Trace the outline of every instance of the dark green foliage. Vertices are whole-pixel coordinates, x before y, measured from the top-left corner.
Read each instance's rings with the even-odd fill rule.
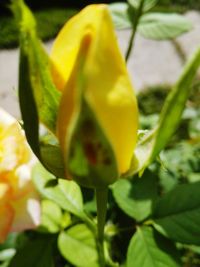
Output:
[[[50,39],[56,36],[58,32],[66,21],[73,15],[77,12],[73,9],[61,8],[56,8],[52,9],[50,8],[46,8],[46,9],[35,11],[35,18],[36,16],[38,34],[41,39],[46,40]],[[13,17],[9,15],[10,16],[0,16],[0,48],[9,48],[16,47],[18,44],[18,28],[16,23]]]
[[[55,238],[53,236],[47,235],[39,236],[37,236],[25,242],[21,249],[19,249],[17,254],[14,256],[9,265],[9,267],[28,267],[26,266],[35,267],[54,267],[53,258],[52,256],[54,247],[52,246],[55,242]]]
[[[159,113],[161,110],[165,99],[170,89],[169,86],[156,86],[158,87],[147,88],[149,89],[145,90],[138,95],[138,100],[140,112],[145,115],[151,115],[149,114]]]
[[[44,40],[47,40],[56,36],[58,32],[66,21],[76,13],[76,10],[65,7],[64,9],[59,8],[45,9],[37,11],[35,17],[36,17],[38,32],[40,38]]]
[[[183,6],[189,9],[200,9],[200,2],[197,0],[160,0],[159,3],[161,5],[169,6],[178,5],[183,7]]]
[[[0,19],[0,48],[9,48],[17,46],[18,42],[18,30],[16,26],[15,19],[9,16],[1,16]]]
[[[91,3],[99,2],[101,1],[69,1],[63,0],[55,1],[57,0],[45,1],[31,1],[27,1],[27,3],[30,7],[35,8],[35,16],[37,20],[38,26],[38,31],[39,35],[43,40],[47,40],[55,37],[58,32],[63,25],[67,20],[70,17],[76,12],[74,8],[79,8]],[[8,4],[10,2],[5,0],[0,2],[0,48],[10,48],[18,46],[18,32],[15,21],[11,16],[10,13],[6,7]],[[200,9],[200,1],[194,0],[160,0],[155,10],[164,11],[176,10],[182,12],[186,11],[188,9]],[[106,2],[116,2],[114,1],[103,1]]]

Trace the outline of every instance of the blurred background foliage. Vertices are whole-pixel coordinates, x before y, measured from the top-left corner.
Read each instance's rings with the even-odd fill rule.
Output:
[[[118,2],[113,0],[106,0],[102,1],[98,0],[58,0],[26,0],[26,2],[31,8],[34,12],[37,20],[38,26],[38,33],[40,37],[44,40],[48,40],[56,36],[56,35],[62,26],[76,11],[86,5],[93,3],[98,3],[103,2],[105,3]],[[0,0],[0,48],[12,48],[18,46],[18,38],[17,27],[15,22],[8,7],[9,7],[10,0]],[[155,11],[160,11],[160,10],[168,12],[174,11],[183,12],[187,11],[189,9],[200,9],[200,1],[192,0],[159,0],[158,4],[155,8]]]

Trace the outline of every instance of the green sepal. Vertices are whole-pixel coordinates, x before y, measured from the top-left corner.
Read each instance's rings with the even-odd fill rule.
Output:
[[[136,148],[134,154],[132,161],[132,165],[130,169],[124,176],[130,176],[138,173],[141,175],[147,166],[148,166],[154,161],[161,151],[167,144],[177,128],[181,119],[184,108],[189,95],[192,84],[197,73],[198,69],[200,65],[200,49],[199,47],[192,57],[186,65],[181,76],[169,94],[165,102],[162,110],[160,116],[159,121],[157,125],[153,130],[149,131],[142,136],[139,140]]]
[[[24,4],[22,0],[15,0],[12,5],[15,16],[19,26],[20,36],[20,54],[22,59],[20,64],[21,68],[20,75],[21,79],[21,83],[19,84],[19,93],[22,87],[20,86],[24,79],[28,80],[29,84],[28,88],[22,93],[29,94],[25,91],[31,91],[36,106],[40,121],[49,129],[53,132],[55,132],[56,124],[57,113],[60,100],[60,92],[56,88],[52,80],[50,69],[50,60],[39,39],[37,36],[36,23],[33,15],[26,5]],[[26,100],[26,102],[24,101],[27,107],[32,108],[29,104],[29,98],[24,97]],[[20,108],[23,109],[24,105]],[[27,123],[31,123],[28,120]]]
[[[55,134],[58,108],[60,100],[60,93],[56,88],[52,80],[50,70],[50,61],[37,35],[36,27],[36,23],[33,15],[29,9],[24,3],[23,0],[14,0],[11,7],[14,13],[17,22],[19,26],[20,40],[20,54],[19,77],[19,99],[22,118],[24,125],[23,125],[27,139],[33,151],[47,169],[57,176],[62,177],[64,176],[64,168],[62,163],[60,150],[58,145],[51,142],[44,144],[43,140],[40,140],[40,127],[39,123],[42,122],[51,133]],[[55,135],[54,138],[56,140]]]
[[[29,75],[30,71],[30,68],[27,56],[26,55],[26,50],[24,46],[21,50],[20,55],[19,76],[19,101],[22,119],[23,119],[23,125],[25,132],[27,140],[36,156],[40,159],[41,159],[39,143],[39,121],[37,109],[32,90],[31,89],[31,83]]]
[[[70,142],[68,158],[66,160],[67,171],[71,174],[73,178],[78,184],[86,187],[93,188],[105,187],[115,182],[119,175],[115,156],[113,150],[109,141],[104,133],[93,112],[86,101],[82,95],[80,111],[74,127]]]
[[[64,162],[63,159],[62,154],[59,143],[57,139],[51,132],[43,130],[45,131],[43,135],[40,135],[40,150],[42,161],[43,161],[46,168],[53,174],[57,177],[62,178],[66,177],[65,176]]]

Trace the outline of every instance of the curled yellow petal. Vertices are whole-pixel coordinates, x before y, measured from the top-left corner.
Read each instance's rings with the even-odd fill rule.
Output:
[[[78,114],[80,110],[81,93],[82,78],[81,80],[83,66],[91,41],[92,36],[90,32],[87,32],[81,41],[79,49],[77,56],[78,60],[75,63],[67,84],[64,89],[60,104],[59,114],[57,123],[58,129],[58,135],[61,146],[64,150],[68,150],[68,144],[69,144],[74,125],[73,123],[77,118]],[[65,153],[65,157],[67,157],[67,153]]]

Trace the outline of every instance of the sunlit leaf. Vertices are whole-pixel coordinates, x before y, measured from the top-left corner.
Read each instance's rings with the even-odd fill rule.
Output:
[[[40,165],[39,164],[34,168],[33,172],[33,176],[34,182],[37,188],[42,195],[48,199],[49,199],[55,202],[63,209],[70,212],[75,215],[79,217],[85,217],[85,215],[83,211],[83,203],[82,196],[80,188],[75,182],[62,179],[55,179],[55,177],[47,171]]]
[[[97,253],[95,240],[93,235],[91,231],[83,224],[79,224],[72,227],[68,230],[60,234],[58,240],[58,246],[60,251],[63,256],[63,257],[76,266],[89,267],[100,267],[98,264],[98,255]]]
[[[63,217],[63,214],[60,207],[55,202],[46,199],[42,201],[42,212],[41,223],[39,227],[39,231],[44,232],[54,233],[58,232],[62,229],[62,225],[61,225]],[[70,216],[69,214],[69,219],[68,224],[70,224]]]
[[[143,9],[143,11],[147,11],[152,8],[157,4],[158,0],[144,0]],[[133,8],[137,9],[139,6],[142,0],[128,0],[129,3]]]
[[[149,39],[153,39],[160,40],[174,38],[192,29],[192,25],[190,21],[188,21],[184,16],[177,14],[153,13],[149,13],[142,16],[138,27],[138,32],[145,37]]]
[[[6,248],[8,249],[1,250],[0,253],[0,262],[4,261],[8,261],[9,260],[15,255],[16,251],[16,249],[12,248]]]
[[[118,2],[120,3],[113,3],[109,5],[108,6],[111,13],[112,19],[117,30],[118,29],[122,29],[131,28],[132,24],[131,19],[133,19],[133,17],[131,18],[129,11],[129,6],[128,4],[123,2]]]

